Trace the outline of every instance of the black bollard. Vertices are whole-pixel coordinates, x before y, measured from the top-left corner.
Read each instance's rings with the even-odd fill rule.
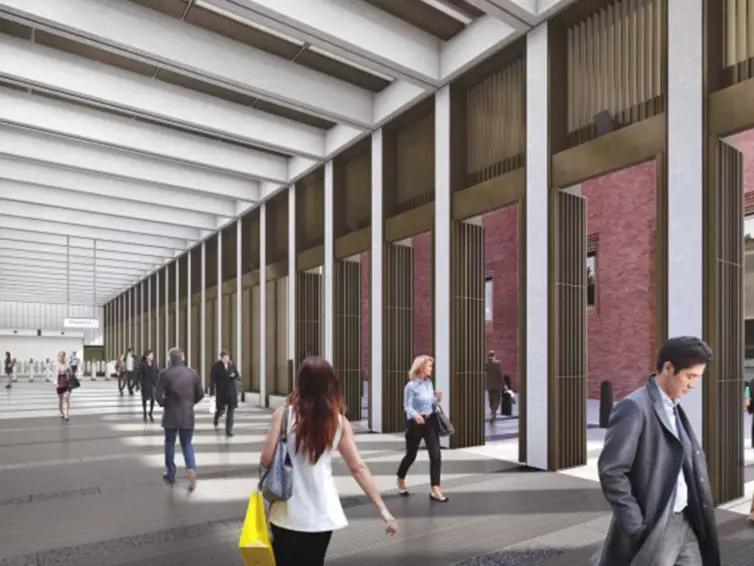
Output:
[[[613,407],[613,390],[611,381],[606,380],[601,382],[600,393],[600,403],[599,424],[600,428],[607,428],[611,411]]]

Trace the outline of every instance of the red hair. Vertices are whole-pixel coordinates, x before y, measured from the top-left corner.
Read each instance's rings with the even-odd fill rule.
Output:
[[[307,458],[312,464],[316,464],[322,454],[331,449],[340,423],[339,417],[342,400],[336,375],[330,363],[319,357],[308,357],[302,363],[297,372],[297,385],[289,397],[289,401],[297,417],[294,428],[296,450]]]

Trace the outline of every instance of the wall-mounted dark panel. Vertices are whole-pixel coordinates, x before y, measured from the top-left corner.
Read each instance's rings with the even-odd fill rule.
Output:
[[[266,240],[267,264],[270,265],[287,259],[288,249],[288,203],[289,191],[283,191],[268,201],[266,205]]]
[[[217,270],[218,266],[217,241],[217,234],[215,234],[206,240],[206,288],[211,289],[217,285]]]
[[[320,245],[324,242],[324,165],[296,183],[296,251],[299,252]]]
[[[179,298],[183,304],[186,297],[187,297],[188,285],[188,279],[189,275],[188,270],[188,256],[190,252],[187,252],[179,257],[178,262],[179,284]]]
[[[371,143],[360,143],[359,152],[335,161],[334,174],[334,197],[333,201],[334,233],[335,238],[356,232],[370,225],[371,215]]]
[[[167,265],[168,277],[168,303],[174,303],[176,299],[176,286],[177,274],[178,270],[177,267],[177,263],[178,262],[174,261]]]
[[[402,127],[395,132],[395,188],[395,209],[388,211],[391,216],[428,203],[434,201],[435,171],[434,164],[435,138],[434,107],[431,112]]]
[[[237,244],[237,234],[236,223],[234,222],[222,230],[222,277],[223,281],[227,281],[235,279],[237,270],[237,260],[236,256]]]

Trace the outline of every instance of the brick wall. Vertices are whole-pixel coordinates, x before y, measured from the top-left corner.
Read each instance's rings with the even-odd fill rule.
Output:
[[[612,379],[615,397],[619,399],[644,383],[652,369],[655,353],[655,313],[656,297],[653,272],[654,228],[656,216],[655,193],[655,163],[650,162],[592,180],[582,185],[582,195],[587,198],[588,233],[598,235],[596,275],[597,287],[597,306],[588,312],[588,397],[599,397],[599,383],[605,379]]]
[[[494,350],[501,363],[502,371],[511,375],[514,391],[519,389],[517,365],[519,348],[517,343],[518,313],[518,205],[512,205],[483,216],[483,224],[485,228],[485,258],[486,276],[492,276],[493,298],[492,314],[493,320],[485,323],[485,351]]]

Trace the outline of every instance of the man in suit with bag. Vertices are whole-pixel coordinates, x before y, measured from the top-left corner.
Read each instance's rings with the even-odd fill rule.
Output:
[[[599,476],[603,492],[613,511],[612,522],[598,562],[599,566],[720,566],[721,562],[713,499],[710,488],[704,452],[679,402],[697,384],[712,356],[711,350],[702,340],[694,337],[678,337],[669,340],[660,348],[657,361],[657,372],[645,386],[635,391],[616,405],[610,417],[604,447],[598,462]]]

